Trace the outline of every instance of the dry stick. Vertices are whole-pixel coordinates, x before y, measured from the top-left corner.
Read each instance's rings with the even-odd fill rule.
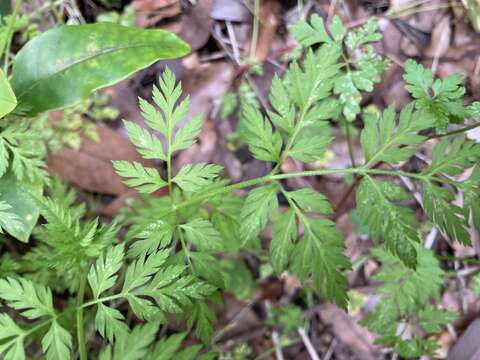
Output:
[[[273,330],[271,335],[273,344],[275,349],[276,359],[279,360],[284,360],[284,359],[278,333],[276,330]],[[266,300],[265,301],[265,307],[268,315],[271,316],[271,314],[272,314],[270,301]]]
[[[320,359],[315,349],[304,328],[298,328],[297,330],[299,334],[300,335],[309,355],[312,360],[320,360]]]
[[[323,359],[324,360],[330,360],[333,355],[335,349],[338,343],[338,340],[335,338],[334,338],[331,343]]]

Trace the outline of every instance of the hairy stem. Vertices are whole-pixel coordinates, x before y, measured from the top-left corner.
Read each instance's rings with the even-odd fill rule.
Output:
[[[77,296],[76,321],[77,327],[77,337],[80,356],[80,360],[87,360],[88,358],[86,345],[86,341],[84,325],[83,314],[83,309],[82,305],[84,300],[85,290],[87,279],[87,272],[82,277],[80,281],[79,288]]]

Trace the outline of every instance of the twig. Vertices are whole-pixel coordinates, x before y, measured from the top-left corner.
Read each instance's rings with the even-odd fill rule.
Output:
[[[331,343],[323,359],[324,360],[330,360],[338,343],[338,340],[335,338],[334,338]]]
[[[281,345],[279,340],[279,336],[278,332],[274,330],[273,332],[272,330],[272,341],[274,345],[276,358],[278,360],[284,360],[283,354],[282,352]]]
[[[320,360],[320,359],[317,353],[304,328],[298,328],[297,330],[299,334],[300,335],[309,355],[312,360]]]

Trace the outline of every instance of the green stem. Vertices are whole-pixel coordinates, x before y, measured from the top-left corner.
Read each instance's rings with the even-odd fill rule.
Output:
[[[76,320],[77,328],[77,337],[80,356],[80,360],[87,360],[88,358],[87,352],[85,332],[83,314],[83,304],[87,279],[86,272],[85,275],[81,278],[78,291],[77,298]]]
[[[252,60],[256,60],[256,53],[258,41],[259,31],[259,19],[260,1],[258,0],[254,0],[253,23],[252,36],[250,52],[250,57]]]
[[[181,245],[187,259],[188,264],[192,271],[193,272],[195,272],[191,259],[190,250],[189,250],[186,242],[183,235],[183,231],[179,228],[178,227],[179,238]]]
[[[345,119],[344,121],[345,125],[345,129],[347,141],[347,143],[349,155],[351,161],[352,167],[356,167],[356,163],[354,154],[353,150],[353,146],[351,132],[350,128],[352,125]]]
[[[14,10],[11,16],[9,26],[7,30],[6,40],[3,49],[1,49],[1,53],[4,57],[4,65],[3,67],[5,75],[7,74],[9,63],[9,57],[10,49],[14,31],[14,28],[17,16],[20,10],[22,2],[22,0],[16,0]]]
[[[221,194],[253,186],[264,183],[291,178],[300,177],[320,176],[338,174],[357,174],[361,176],[366,174],[392,176],[402,176],[420,180],[435,181],[448,184],[457,185],[456,181],[449,179],[434,177],[427,177],[424,175],[415,173],[411,173],[398,170],[370,169],[363,167],[359,167],[355,168],[335,169],[312,170],[308,171],[296,172],[280,174],[271,174],[266,176],[253,179],[234,184],[208,192],[199,195],[174,205],[171,211],[166,213],[166,215],[173,211],[189,206]]]
[[[429,139],[441,138],[459,134],[474,129],[478,127],[480,127],[480,122],[478,122],[468,126],[458,129],[442,134],[436,134],[429,137]]]

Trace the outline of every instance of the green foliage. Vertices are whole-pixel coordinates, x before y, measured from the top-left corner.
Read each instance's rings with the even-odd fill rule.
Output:
[[[416,108],[423,111],[434,119],[436,128],[440,131],[446,132],[448,125],[452,122],[460,122],[467,115],[462,100],[465,90],[461,84],[463,80],[463,75],[453,75],[447,76],[443,79],[434,79],[431,69],[427,69],[410,59],[405,62],[405,70],[404,79],[407,84],[406,88],[414,99]]]
[[[361,135],[361,144],[364,152],[365,162],[367,166],[373,164],[378,161],[386,162],[392,164],[407,160],[412,156],[418,146],[426,140],[426,137],[417,133],[433,126],[431,119],[422,112],[413,112],[413,104],[408,104],[401,112],[397,124],[394,106],[389,106],[384,112],[381,119],[375,113],[367,112],[364,117],[365,125]]]
[[[358,215],[368,226],[370,233],[374,239],[378,239],[380,236],[384,236],[386,248],[397,256],[408,266],[412,268],[416,268],[416,260],[417,256],[415,248],[415,244],[421,242],[421,237],[418,230],[419,225],[415,215],[409,208],[397,205],[396,202],[408,200],[410,197],[403,188],[391,182],[376,181],[368,175],[362,181],[357,191],[356,198]]]
[[[457,314],[438,309],[436,305],[429,305],[429,300],[439,301],[440,289],[443,282],[443,272],[440,268],[436,259],[430,251],[416,244],[415,248],[417,256],[416,260],[417,266],[415,270],[408,267],[391,253],[378,249],[373,250],[373,255],[382,262],[382,270],[373,277],[382,284],[378,291],[380,299],[374,311],[368,315],[363,324],[379,335],[376,342],[381,345],[393,347],[398,354],[407,358],[418,357],[422,355],[433,355],[439,346],[434,340],[423,338],[420,329],[427,334],[434,334],[440,332],[443,326],[454,320]]]
[[[381,39],[382,35],[377,32],[378,26],[375,21],[369,21],[364,25],[356,29],[347,32],[339,17],[334,16],[329,29],[331,36],[327,32],[323,19],[315,14],[310,19],[310,23],[301,20],[292,28],[292,32],[297,41],[304,47],[309,47],[318,44],[328,44],[341,53],[343,44],[345,44],[346,51],[343,55],[345,69],[336,76],[334,84],[334,92],[338,95],[344,117],[349,121],[353,121],[360,112],[361,91],[372,92],[374,84],[379,82],[386,64],[380,56],[376,55],[371,44]]]
[[[386,64],[373,50],[372,43],[382,38],[373,20],[356,29],[347,29],[336,16],[327,30],[320,16],[313,16],[309,22],[301,21],[292,30],[305,52],[289,65],[283,77],[274,76],[269,98],[270,108],[263,111],[247,84],[240,86],[241,114],[237,131],[255,159],[272,163],[269,174],[230,185],[222,166],[205,162],[174,167],[174,156],[194,145],[203,127],[202,116],[189,117],[189,102],[172,71],[166,68],[153,90],[153,104],[139,98],[139,106],[147,127],[126,120],[123,124],[131,141],[145,159],[164,163],[165,169],[122,160],[113,161],[113,167],[125,184],[142,194],[109,225],[91,217],[92,209],[77,204],[75,193],[46,174],[44,160],[51,133],[56,134],[55,143],[78,145],[74,137],[62,136],[63,126],[53,129],[20,116],[77,103],[95,89],[117,81],[160,58],[185,54],[188,46],[169,33],[102,24],[62,27],[46,32],[23,48],[14,61],[12,87],[19,104],[15,111],[5,75],[0,74],[0,101],[7,100],[0,129],[0,230],[26,242],[41,213],[43,220],[33,231],[34,241],[25,252],[1,254],[0,300],[12,311],[0,315],[0,355],[7,359],[23,359],[36,341],[47,359],[68,359],[78,351],[82,360],[92,356],[93,344],[104,343],[98,359],[214,359],[218,354],[203,353],[203,345],[183,346],[188,332],[213,349],[217,317],[224,291],[250,302],[255,298],[255,281],[240,249],[262,261],[261,278],[288,271],[303,284],[308,304],[322,299],[347,309],[349,284],[346,273],[352,268],[341,233],[333,220],[339,213],[325,196],[312,188],[297,188],[288,178],[340,174],[358,178],[351,189],[356,189],[355,222],[376,241],[383,239],[384,247],[371,252],[382,264],[376,276],[380,301],[363,323],[379,335],[377,341],[407,358],[433,354],[437,344],[429,337],[454,319],[454,315],[437,307],[444,274],[431,251],[422,247],[423,233],[418,219],[421,210],[446,237],[464,244],[469,244],[469,222],[480,225],[479,145],[460,136],[437,143],[430,164],[401,168],[435,132],[446,130],[449,122],[480,114],[478,103],[463,107],[461,78],[456,75],[435,81],[430,71],[407,60],[405,80],[414,100],[397,114],[392,104],[381,114],[365,110],[360,140],[365,160],[351,168],[282,173],[290,160],[311,164],[323,159],[332,139],[331,125],[338,120],[353,121],[360,112],[361,91],[372,91]],[[273,311],[273,318],[288,334],[302,325],[301,308],[288,306]],[[416,202],[394,177],[408,177],[420,194]],[[166,324],[172,315],[184,329],[175,334]],[[73,121],[67,133],[77,133],[84,127]],[[55,53],[51,50],[60,35],[63,42]],[[237,105],[229,99],[224,115]],[[48,184],[50,196],[42,196],[43,185]],[[160,197],[151,194],[164,187],[167,191]],[[37,75],[39,59],[46,64]],[[40,59],[29,56],[34,50]],[[79,56],[74,62],[72,52]]]
[[[0,70],[0,118],[2,118],[13,110],[17,106],[17,101],[14,93],[11,87],[7,78],[2,70]]]
[[[189,50],[188,45],[171,33],[161,30],[147,30],[131,27],[124,27],[110,23],[93,24],[72,26],[62,26],[51,29],[30,41],[18,53],[13,64],[12,87],[22,110],[32,116],[46,110],[60,108],[74,104],[87,97],[92,91],[115,83],[160,59],[168,59],[185,55]],[[36,64],[40,61],[43,65],[40,69]],[[134,46],[131,39],[135,39]]]

